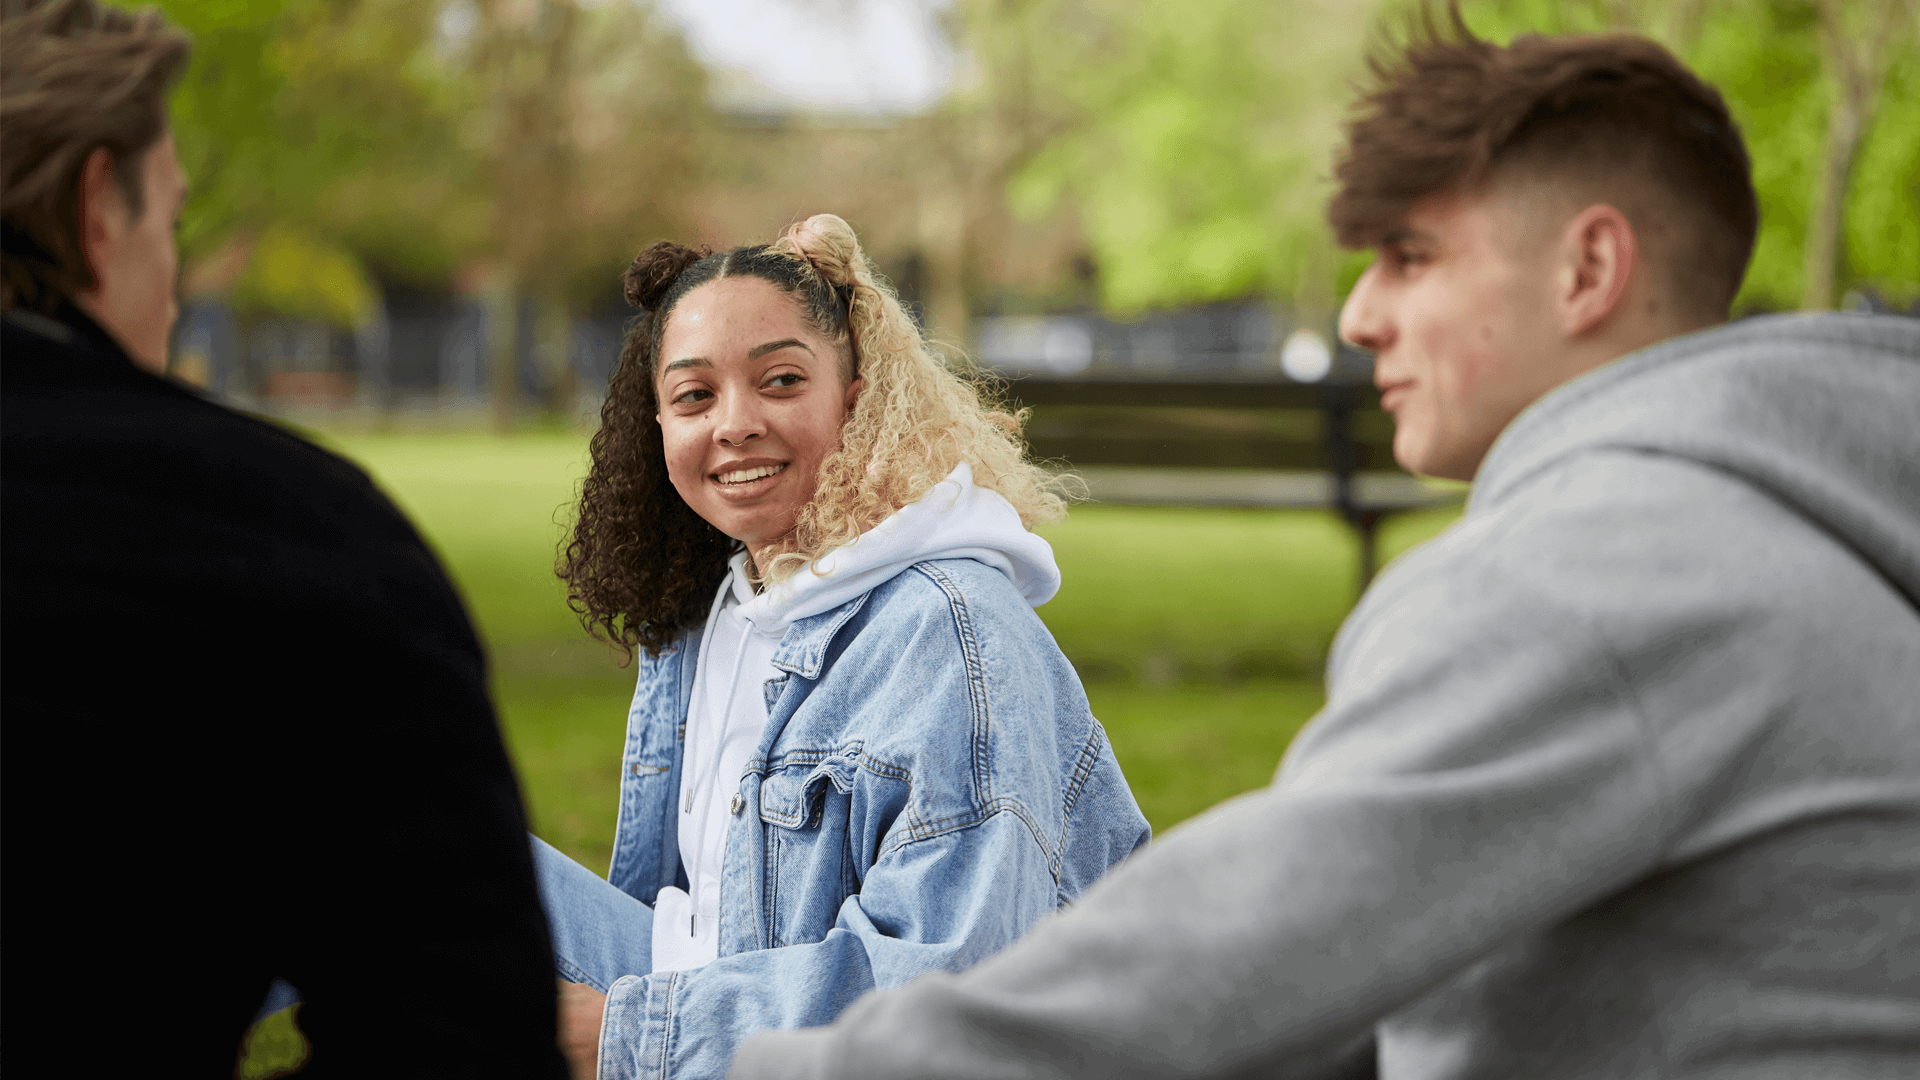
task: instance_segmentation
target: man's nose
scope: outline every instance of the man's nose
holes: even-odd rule
[[[734,446],[742,445],[751,439],[766,435],[766,424],[759,400],[752,393],[722,392],[718,404],[718,416],[714,434],[715,440]]]
[[[1339,334],[1344,341],[1356,348],[1376,353],[1381,351],[1392,342],[1391,324],[1385,313],[1377,280],[1377,262],[1362,273],[1342,308],[1339,321]]]

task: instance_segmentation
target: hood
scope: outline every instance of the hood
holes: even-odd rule
[[[962,463],[920,500],[901,509],[848,544],[830,552],[744,603],[740,613],[762,634],[781,634],[791,623],[831,610],[886,582],[916,562],[969,557],[1001,572],[1033,607],[1041,606],[1057,594],[1061,578],[1049,544],[1026,529],[1014,507],[999,493],[975,485],[969,463]],[[743,583],[744,552],[732,561],[733,582]]]
[[[1916,606],[1920,606],[1920,319],[1884,315],[1824,314],[1756,317],[1656,344],[1581,377],[1549,393],[1520,415],[1496,441],[1475,480],[1468,513],[1496,507],[1531,477],[1572,455],[1601,449],[1673,455],[1737,476],[1808,518],[1850,547]]]

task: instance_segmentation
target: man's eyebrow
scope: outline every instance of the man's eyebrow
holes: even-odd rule
[[[690,357],[673,361],[662,369],[662,374],[690,367],[703,367],[712,368],[713,364],[709,360],[699,357]]]
[[[812,350],[803,342],[797,339],[789,338],[760,345],[749,351],[748,360],[758,359],[768,354],[790,347],[798,347],[812,354]]]

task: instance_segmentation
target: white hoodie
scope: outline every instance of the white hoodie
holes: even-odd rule
[[[962,463],[919,501],[902,509],[850,543],[756,595],[746,577],[744,552],[735,554],[718,591],[703,634],[686,729],[680,782],[678,844],[692,894],[670,886],[659,891],[654,912],[652,954],[654,971],[687,970],[717,958],[721,876],[731,805],[746,765],[755,752],[767,720],[762,684],[778,675],[771,662],[787,628],[795,622],[829,611],[879,586],[917,562],[968,557],[1001,571],[1028,602],[1037,608],[1058,593],[1060,575],[1049,544],[1026,529],[1012,505],[998,493],[974,484],[970,464]]]

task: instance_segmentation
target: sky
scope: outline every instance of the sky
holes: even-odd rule
[[[716,105],[745,112],[798,110],[812,113],[880,117],[921,112],[939,101],[954,74],[954,59],[935,22],[947,0],[656,0],[685,31],[695,55],[714,72]]]

